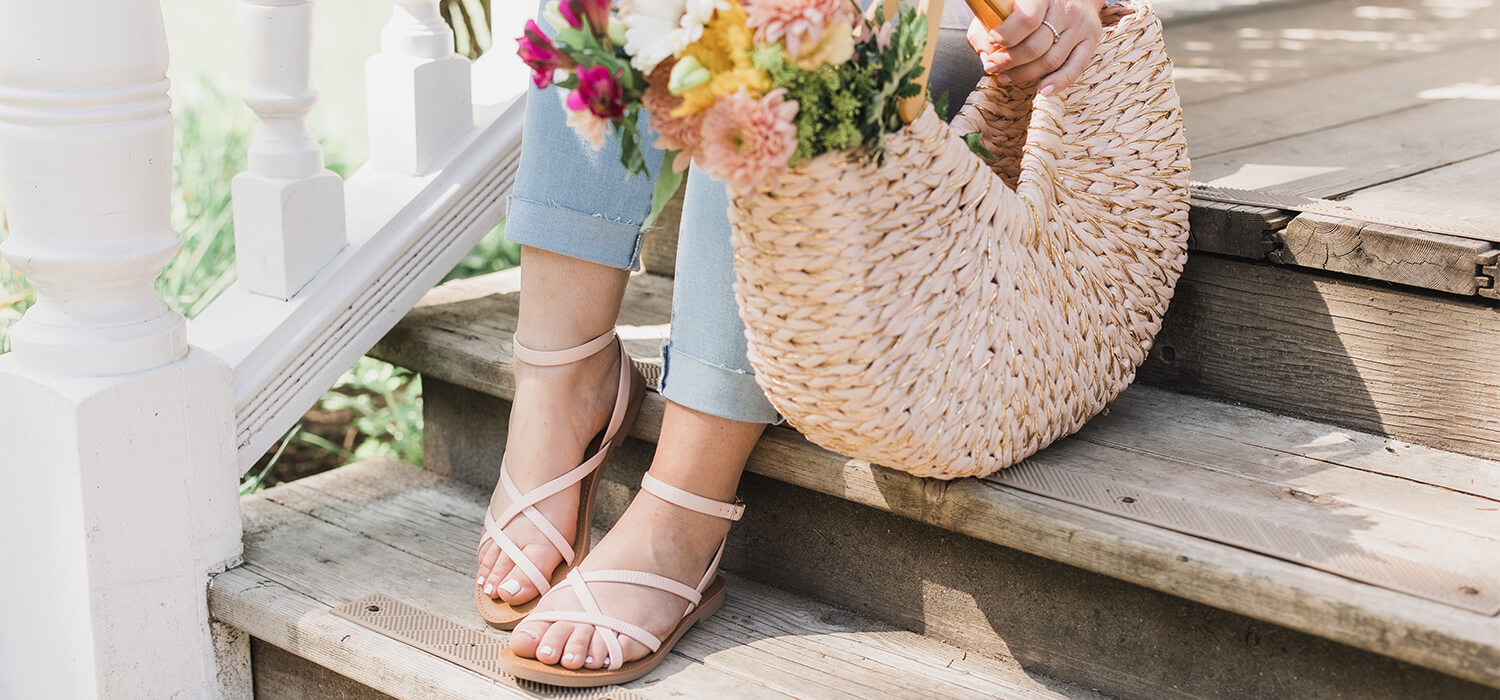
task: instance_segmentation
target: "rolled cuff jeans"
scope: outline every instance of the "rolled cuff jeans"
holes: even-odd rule
[[[628,176],[619,161],[620,147],[612,133],[599,151],[567,125],[561,89],[538,90],[533,87],[528,94],[521,156],[506,223],[506,237],[510,241],[618,269],[638,270],[643,234],[641,227],[649,211],[653,182],[643,175]],[[733,255],[726,186],[694,167],[689,171],[679,233],[669,340],[662,348],[664,368],[659,390],[666,399],[704,413],[742,422],[781,423],[781,417],[766,399],[747,360],[745,332],[733,293]],[[972,15],[963,2],[946,3],[931,83],[934,96],[947,93],[951,105],[960,105],[982,74],[981,64],[964,37]],[[642,141],[648,172],[660,173],[663,152],[650,146],[656,135],[650,132]]]

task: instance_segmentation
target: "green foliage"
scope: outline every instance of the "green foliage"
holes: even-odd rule
[[[345,459],[392,458],[420,466],[422,458],[421,430],[422,422],[421,386],[419,378],[407,370],[364,356],[319,400],[319,409],[332,412],[348,410],[354,414],[353,425],[363,438],[351,454],[339,448]],[[302,438],[315,434],[303,431]]]
[[[476,245],[443,279],[442,282],[460,279],[465,279],[508,269],[518,266],[520,262],[520,245],[508,241],[504,238],[505,222],[503,221],[483,237]]]
[[[797,101],[799,108],[795,119],[799,146],[791,161],[793,166],[825,152],[863,147],[876,159],[884,159],[884,135],[904,127],[896,107],[901,99],[921,94],[916,81],[922,72],[921,61],[925,49],[927,19],[903,2],[884,48],[874,35],[856,45],[851,60],[836,66],[825,64],[813,70],[804,70],[791,63],[781,43],[757,47],[750,53],[755,66],[770,74],[773,87],[787,89],[787,99]],[[875,17],[877,27],[885,23],[884,8],[879,7]]]

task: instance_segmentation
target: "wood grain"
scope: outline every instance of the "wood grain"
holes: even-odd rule
[[[1494,361],[1493,339],[1500,330],[1500,315],[1485,302],[1425,294],[1351,280],[1205,256],[1190,258],[1154,350],[1139,374],[1144,381],[1175,390],[1229,399],[1280,413],[1327,422],[1375,434],[1490,459],[1500,458],[1500,368]]]
[[[1282,561],[985,482],[936,482],[848,460],[810,445],[792,430],[770,429],[750,461],[750,471],[1122,579],[1483,682],[1500,683],[1500,622]],[[414,313],[378,350],[380,356],[459,385],[505,397],[511,395],[508,380],[508,349],[481,336],[514,321],[514,296],[498,295],[447,308],[439,324]],[[669,282],[638,277],[644,295],[636,297],[634,281],[626,301],[627,314],[638,321],[666,319]],[[1070,461],[1070,468],[1114,463],[1141,465],[1143,479],[1155,463],[1137,460],[1138,452],[1097,444],[1090,458]],[[653,441],[660,426],[662,400],[650,393],[633,436]],[[1392,626],[1427,641],[1412,645],[1390,642]],[[1241,447],[1269,459],[1275,451],[1244,442]],[[1247,421],[1241,434],[1257,434],[1254,421]],[[459,360],[445,355],[466,352],[484,353]],[[1220,497],[1231,501],[1238,492],[1232,488]],[[1440,639],[1441,653],[1427,642]]]
[[[1194,160],[1279,139],[1334,128],[1364,119],[1433,102],[1432,90],[1439,85],[1491,85],[1500,81],[1500,42],[1486,40],[1478,43],[1444,47],[1436,53],[1405,53],[1387,62],[1376,61],[1350,70],[1284,83],[1242,94],[1234,94],[1188,104],[1184,108],[1190,155]],[[1193,89],[1178,81],[1185,95]],[[1184,28],[1190,37],[1194,28]]]
[[[327,615],[327,606],[376,590],[476,629],[484,629],[471,608],[473,547],[489,495],[482,490],[386,460],[362,463],[273,489],[245,501],[247,536],[246,565],[216,580],[214,609],[230,622],[383,691],[403,697],[458,697],[484,685],[469,682],[482,677],[377,635],[348,641],[340,625],[365,629]],[[1050,688],[1015,665],[965,654],[957,648],[737,578],[723,612],[696,627],[678,645],[668,666],[626,687],[652,697],[789,697],[852,700],[869,697],[1091,697],[1087,691]],[[368,651],[375,661],[349,661],[340,653]],[[397,671],[413,673],[416,684],[400,679]]]
[[[1446,165],[1390,182],[1356,191],[1343,201],[1355,206],[1365,205],[1420,214],[1457,218],[1491,223],[1500,228],[1500,151]],[[1492,54],[1491,65],[1500,65],[1500,48]]]
[[[1355,191],[1500,150],[1500,129],[1496,129],[1499,102],[1479,100],[1442,100],[1337,126],[1193,159],[1193,179],[1220,186],[1335,199]]]
[[[1317,214],[1302,213],[1277,234],[1283,245],[1270,256],[1273,262],[1320,269],[1462,295],[1475,295],[1480,287],[1477,275],[1481,257],[1493,248],[1492,244],[1465,238]]]
[[[1395,0],[1374,5],[1361,0],[1338,0],[1331,2],[1302,2],[1250,13],[1230,13],[1207,20],[1170,26],[1164,31],[1169,54],[1174,60],[1176,81],[1186,106],[1232,94],[1247,93],[1378,66],[1390,67],[1419,56],[1495,41],[1500,15],[1491,1],[1464,4]],[[1350,93],[1336,88],[1327,94],[1339,99]],[[1300,111],[1305,105],[1293,104],[1292,111]]]

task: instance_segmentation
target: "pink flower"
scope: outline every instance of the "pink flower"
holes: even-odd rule
[[[647,86],[642,96],[642,105],[650,114],[650,123],[659,136],[653,145],[662,150],[679,150],[682,154],[673,162],[674,170],[681,171],[687,168],[701,142],[702,112],[682,117],[671,117],[670,113],[684,102],[682,97],[671,94],[668,89],[669,76],[677,60],[669,58],[659,63],[647,80]]]
[[[567,94],[564,98],[565,105],[568,107],[566,124],[572,127],[576,132],[589,141],[595,151],[599,150],[604,146],[608,122],[592,113],[581,100],[577,101],[580,107],[574,108],[574,97],[578,94],[574,91]]]
[[[533,70],[533,81],[537,88],[543,89],[552,84],[555,72],[560,69],[569,69],[576,65],[574,61],[555,46],[543,32],[534,20],[528,20],[522,37],[518,37],[518,54],[524,63]]]
[[[585,68],[580,68],[577,72],[579,84],[574,94],[595,115],[601,118],[611,120],[619,118],[624,114],[625,106],[620,85],[614,75],[603,65]],[[573,96],[569,96],[569,108],[580,109],[573,106]]]
[[[852,19],[852,7],[849,0],[755,0],[744,4],[748,15],[748,26],[755,31],[755,37],[758,41],[768,43],[784,39],[788,55],[793,58],[801,55],[804,43],[812,47],[819,42],[825,27],[840,20]]]
[[[573,29],[583,29],[583,20],[587,19],[590,31],[596,36],[604,36],[608,27],[610,0],[562,0],[559,4],[559,12]]]
[[[760,187],[774,186],[797,147],[796,126],[792,123],[798,111],[798,103],[784,99],[785,88],[777,88],[756,101],[742,88],[737,92],[720,98],[705,113],[701,130],[702,143],[698,152],[700,165],[711,174],[727,183],[742,193],[749,193]]]

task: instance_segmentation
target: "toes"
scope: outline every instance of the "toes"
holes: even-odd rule
[[[542,634],[536,650],[535,658],[544,664],[554,665],[559,662],[563,653],[563,649],[569,638],[574,625],[566,623],[554,623]]]
[[[530,580],[519,567],[512,567],[507,571],[497,568],[488,581],[489,586],[493,589],[492,596],[501,599],[510,604],[515,605],[531,600],[537,594],[537,590]]]
[[[574,625],[563,647],[560,663],[564,668],[573,669],[581,668],[586,662],[590,643],[593,636],[593,628],[589,625]]]
[[[591,640],[585,658],[585,666],[590,669],[598,669],[605,666],[605,661],[608,655],[608,649],[603,639],[602,633],[596,632],[591,636]]]
[[[482,585],[485,579],[490,576],[498,561],[503,558],[500,548],[491,540],[485,539],[481,544],[478,551],[478,560],[479,558],[477,584]]]
[[[527,658],[536,658],[538,648],[541,637],[550,627],[549,623],[524,621],[515,628],[510,637],[509,646],[517,655]]]
[[[524,574],[517,568],[511,565],[507,558],[502,557],[500,564],[493,568],[484,585],[484,592],[492,598],[501,598],[510,590],[519,590],[519,584],[514,582],[517,579],[524,579]]]

